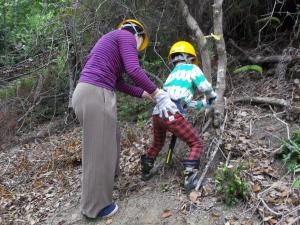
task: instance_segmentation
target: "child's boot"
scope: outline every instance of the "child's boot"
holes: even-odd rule
[[[154,159],[149,158],[146,154],[143,154],[141,157],[141,166],[142,178],[140,178],[144,181],[146,181],[150,179],[150,178],[154,175],[150,173],[152,172],[150,172],[154,165]]]
[[[184,160],[183,162],[184,168],[185,166],[184,173],[184,190],[186,193],[190,191],[196,187],[198,179],[198,175],[199,169],[198,171],[199,165],[199,160]]]

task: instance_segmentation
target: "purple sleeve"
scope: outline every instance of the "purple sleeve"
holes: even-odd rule
[[[141,98],[143,93],[143,89],[142,89],[138,87],[133,86],[126,83],[125,84],[124,78],[120,75],[118,79],[117,78],[116,87],[117,90],[131,95],[135,97],[139,97]]]
[[[151,94],[155,91],[157,87],[156,86],[148,77],[140,66],[139,64],[138,55],[136,47],[136,42],[132,34],[126,31],[127,32],[121,33],[124,35],[120,35],[119,41],[119,45],[121,57],[126,71],[131,79],[135,82],[135,84],[150,94]]]

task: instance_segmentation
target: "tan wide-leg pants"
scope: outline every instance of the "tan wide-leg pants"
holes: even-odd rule
[[[83,128],[83,143],[82,162],[83,172],[82,179],[81,212],[85,215],[91,218],[95,218],[101,210],[112,202],[112,196],[114,180],[115,175],[118,171],[119,145],[119,141],[117,135],[116,97],[115,92],[86,83],[79,83],[74,92],[72,99],[72,104],[76,114]]]

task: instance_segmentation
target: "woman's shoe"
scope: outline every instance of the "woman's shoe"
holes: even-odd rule
[[[103,218],[111,217],[112,216],[117,212],[119,207],[118,206],[116,203],[111,203],[111,204],[107,206],[100,211],[98,215],[98,217]]]

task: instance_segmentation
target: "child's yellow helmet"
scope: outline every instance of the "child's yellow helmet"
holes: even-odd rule
[[[149,39],[146,32],[144,25],[140,22],[134,19],[127,19],[123,21],[117,26],[117,28],[121,28],[123,25],[128,24],[134,24],[142,28],[143,32],[142,31],[143,38],[143,42],[139,49],[138,50],[138,51],[142,51],[143,50],[147,47],[149,43]]]
[[[171,56],[176,53],[184,53],[189,54],[195,57],[195,61],[194,59],[193,64],[196,64],[196,66],[199,62],[196,53],[195,49],[192,44],[188,43],[190,42],[183,41],[179,41],[179,42],[174,43],[170,49],[168,56],[168,60],[170,63]]]

